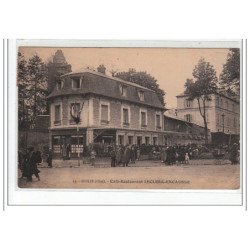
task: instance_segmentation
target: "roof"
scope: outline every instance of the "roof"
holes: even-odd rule
[[[162,109],[166,109],[161,103],[157,95],[154,91],[134,83],[128,82],[115,77],[110,77],[98,72],[92,71],[88,69],[76,71],[61,76],[64,81],[63,87],[60,91],[55,87],[51,94],[48,97],[49,99],[57,97],[62,96],[85,94],[94,94],[107,97],[137,103]],[[76,77],[74,76],[79,76],[83,77],[82,80],[81,88],[76,90],[72,89],[71,81],[71,77]],[[127,96],[125,97],[121,95],[120,88],[121,83],[122,84],[127,86]],[[138,90],[144,91],[144,101],[139,100]]]
[[[164,117],[172,119],[186,123],[194,125],[198,127],[204,128],[204,127],[198,124],[191,122],[188,121],[182,118],[172,114],[168,112],[165,112]]]
[[[174,115],[167,113],[169,114],[165,114],[163,115],[167,118],[173,119],[187,123],[191,123],[189,124],[193,123],[191,122],[186,121],[186,120]]]
[[[50,122],[50,116],[48,115],[39,115],[36,117],[34,129],[38,131],[44,131],[48,130]]]
[[[216,93],[214,94],[220,95],[229,99],[238,103],[239,103],[239,96],[235,95],[237,96],[231,96],[223,89],[218,89]],[[184,97],[189,95],[184,93],[186,92],[183,92],[176,96],[177,97]]]

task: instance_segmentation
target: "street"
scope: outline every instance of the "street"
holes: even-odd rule
[[[77,167],[77,161],[63,161],[54,162],[53,168],[49,168],[42,166],[39,168],[41,172],[40,175],[41,179],[39,182],[33,175],[33,182],[28,182],[24,179],[19,179],[19,188],[48,188],[52,189],[63,188],[79,189],[83,188],[94,189],[238,189],[240,186],[240,165],[232,165],[225,161],[221,165],[217,165],[216,161],[212,160],[206,162],[205,160],[199,160],[197,161],[191,161],[189,165],[179,165],[167,166],[158,161],[140,161],[127,167],[118,166],[120,167],[111,168],[108,161],[96,162],[95,167],[81,163],[80,167]]]

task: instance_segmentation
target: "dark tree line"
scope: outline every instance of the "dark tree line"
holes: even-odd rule
[[[27,61],[19,51],[18,56],[18,72],[17,76],[18,86],[18,123],[19,129],[28,129],[33,127],[37,115],[41,114],[45,114],[47,111],[46,99],[47,93],[47,68],[45,64],[38,55],[35,55]]]

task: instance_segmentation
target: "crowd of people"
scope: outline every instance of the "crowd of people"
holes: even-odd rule
[[[190,144],[186,145],[160,146],[153,146],[148,149],[146,159],[150,160],[159,160],[166,165],[190,164],[190,159],[198,158],[203,149],[194,146]],[[32,176],[35,175],[38,181],[40,179],[38,166],[42,161],[42,156],[46,155],[46,160],[49,168],[52,168],[52,162],[53,154],[50,148],[46,153],[42,153],[33,147],[29,147],[26,151],[18,151],[18,164],[22,174],[21,178],[27,178],[27,181],[32,181]],[[111,160],[110,167],[116,167],[121,166],[126,167],[132,164],[134,164],[141,159],[142,155],[145,157],[145,146],[129,145],[117,145],[113,144],[108,146],[107,153]],[[221,152],[227,152],[228,158],[232,164],[238,164],[240,153],[238,144],[235,143],[223,150],[223,145],[221,145],[214,155],[215,158],[220,157],[226,154]],[[93,145],[88,148],[86,145],[83,149],[83,158],[89,158],[92,166],[95,166],[95,160],[98,155]],[[63,160],[67,160],[71,159],[70,149],[70,145],[65,145],[62,152]],[[209,151],[206,147],[205,150]]]
[[[33,180],[33,176],[34,174],[38,181],[40,181],[40,175],[39,177],[40,170],[38,169],[38,165],[43,162],[42,161],[42,155],[40,150],[37,150],[33,147],[29,147],[27,150],[23,151],[18,151],[18,166],[22,173],[21,178],[22,179],[26,178],[28,182],[34,181]],[[50,148],[47,154],[47,159],[48,167],[52,169],[52,152]]]

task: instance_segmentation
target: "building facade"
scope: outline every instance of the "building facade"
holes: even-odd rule
[[[240,132],[240,104],[238,100],[229,96],[223,91],[219,91],[215,94],[211,94],[211,101],[206,101],[206,112],[207,124],[212,134],[217,133],[221,133],[231,135],[239,136]],[[196,99],[193,101],[188,100],[188,95],[182,94],[177,96],[177,110],[178,116],[184,119],[189,122],[192,122],[201,126],[204,126],[203,118],[200,114],[198,103]]]
[[[198,125],[191,122],[185,120],[177,116],[170,113],[171,112],[166,112],[164,116],[164,129],[166,134],[165,135],[165,145],[169,146],[179,144],[183,145],[192,144],[201,145],[205,143],[205,131],[204,127]],[[209,137],[210,139],[210,131],[208,131]]]
[[[164,113],[165,109],[155,92],[142,86],[105,75],[105,67],[99,67],[100,72],[93,71],[86,69],[66,74],[61,77],[61,82],[56,85],[53,91],[48,97],[50,104],[50,145],[53,149],[54,154],[61,154],[62,150],[62,145],[70,143],[71,147],[72,155],[82,152],[83,147],[92,143],[121,144],[125,145],[130,144],[135,144],[139,145],[143,144],[160,145],[164,144]],[[79,124],[76,124],[72,117],[79,114]]]

